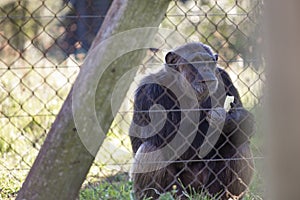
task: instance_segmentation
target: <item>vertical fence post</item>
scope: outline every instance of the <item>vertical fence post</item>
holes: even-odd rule
[[[300,26],[299,20],[300,18],[300,1],[291,1],[274,0],[266,2],[267,13],[266,29],[267,49],[267,64],[268,90],[268,100],[266,105],[269,117],[268,136],[270,142],[269,151],[270,161],[269,166],[272,170],[268,177],[271,184],[271,189],[269,195],[271,200],[288,199],[299,199],[300,161],[299,163],[300,153],[300,105],[300,75],[299,60],[300,36],[299,38]]]

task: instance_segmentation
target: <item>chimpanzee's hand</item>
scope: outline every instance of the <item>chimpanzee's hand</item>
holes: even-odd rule
[[[255,122],[253,114],[248,111],[244,108],[242,107],[238,107],[236,104],[232,103],[230,105],[231,107],[226,117],[226,121],[225,122],[223,131],[226,133],[230,133],[234,130],[239,131],[239,136],[242,137],[242,136],[247,137],[248,140],[254,133],[254,124]]]
[[[225,122],[226,117],[226,113],[225,109],[221,107],[216,107],[218,108],[213,108],[208,112],[206,120],[208,121],[210,125],[214,125],[217,126]]]

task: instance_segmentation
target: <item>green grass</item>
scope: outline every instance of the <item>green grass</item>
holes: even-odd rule
[[[129,181],[128,175],[123,173],[124,174],[119,174],[112,176],[97,183],[93,184],[89,184],[84,188],[81,191],[79,196],[80,200],[100,200],[98,199],[105,200],[133,200],[132,186],[132,182]],[[256,176],[254,176],[254,179],[250,187],[250,191],[244,198],[244,200],[261,200],[263,199],[261,191],[262,184],[260,179]],[[208,197],[203,193],[197,193],[194,191],[189,195],[185,190],[184,194],[188,200],[215,200],[215,198]],[[160,200],[176,200],[175,195],[177,190],[175,189],[171,191],[160,195]],[[147,198],[146,200],[151,200],[151,198]]]
[[[110,178],[108,178],[95,184],[89,184],[84,188],[81,190],[80,195],[80,200],[96,200],[103,199],[107,200],[120,199],[130,199],[131,195],[132,188],[132,184],[128,179],[128,175],[124,174],[118,174]]]

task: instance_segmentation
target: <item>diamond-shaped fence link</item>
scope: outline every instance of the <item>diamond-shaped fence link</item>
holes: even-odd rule
[[[52,1],[48,0],[18,1],[5,0],[0,2],[0,153],[0,198],[7,199],[14,198],[21,186],[44,140],[78,73],[83,60],[99,28],[112,1],[88,0]],[[217,183],[226,189],[220,191],[233,199],[238,197],[230,193],[237,182],[247,188],[246,199],[263,199],[264,189],[262,173],[263,169],[262,161],[263,157],[262,147],[261,100],[263,96],[262,90],[265,82],[263,56],[260,48],[263,42],[260,21],[262,14],[263,0],[231,0],[227,1],[211,0],[192,0],[186,1],[174,0],[170,4],[164,20],[159,27],[171,29],[187,43],[193,41],[200,41],[210,46],[219,56],[218,65],[227,72],[238,91],[243,105],[255,118],[255,134],[251,137],[249,145],[252,152],[249,158],[238,156],[223,156],[228,145],[233,149],[238,148],[231,140],[233,133],[224,136],[224,143],[217,147],[208,142],[216,153],[212,156],[203,159],[196,156],[185,159],[178,159],[166,167],[164,185],[159,185],[156,180],[162,180],[161,173],[149,173],[153,179],[141,189],[152,190],[153,194],[165,193],[161,196],[178,195],[179,190],[193,199],[203,198],[196,193]],[[149,115],[137,114],[138,110],[134,109],[134,100],[133,91],[137,89],[141,78],[158,71],[164,66],[166,51],[163,46],[171,46],[172,41],[167,37],[162,41],[162,49],[150,49],[126,97],[111,126],[106,138],[88,175],[80,193],[80,199],[130,199],[136,189],[133,176],[129,177],[130,168],[138,163],[134,162],[131,143],[128,133],[134,115],[141,116],[141,121],[149,119]],[[242,159],[243,165],[238,171],[231,166],[220,165],[217,171],[210,163],[214,158],[216,163]],[[239,176],[246,170],[255,171],[250,185]],[[241,135],[245,134],[242,129],[245,120],[234,125]],[[225,183],[221,181],[226,173],[237,178]],[[166,137],[159,135],[165,144],[174,136],[175,131]],[[175,106],[161,111],[177,113],[179,108]],[[208,113],[210,109],[192,109],[191,112]],[[176,128],[178,122],[167,119],[166,123]],[[190,137],[186,132],[181,138],[186,139]],[[176,173],[169,166],[176,165]],[[176,101],[173,96],[169,96],[170,101]],[[185,145],[172,150],[176,152]],[[204,179],[209,175],[211,180]],[[157,97],[156,101],[164,97]]]

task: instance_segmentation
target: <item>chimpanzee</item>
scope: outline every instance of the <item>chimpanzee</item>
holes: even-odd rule
[[[184,199],[186,194],[195,192],[202,193],[218,199],[242,199],[251,181],[254,169],[253,160],[249,140],[254,132],[254,119],[251,113],[244,109],[238,92],[227,73],[217,66],[218,55],[213,53],[212,49],[207,45],[197,42],[183,45],[168,53],[165,58],[166,64],[162,70],[144,78],[136,91],[134,101],[134,114],[130,129],[130,137],[135,160],[133,165],[131,174],[134,192],[136,199],[142,199],[146,197],[158,198],[158,195],[175,189],[177,198]],[[234,101],[230,104],[230,108],[227,112],[223,107],[226,96],[234,96]],[[160,108],[164,114],[159,117],[155,114]],[[153,121],[157,121],[158,127],[153,126]],[[198,120],[189,122],[189,118],[193,118]],[[193,133],[193,126],[197,127]],[[158,109],[153,109],[154,104]]]

